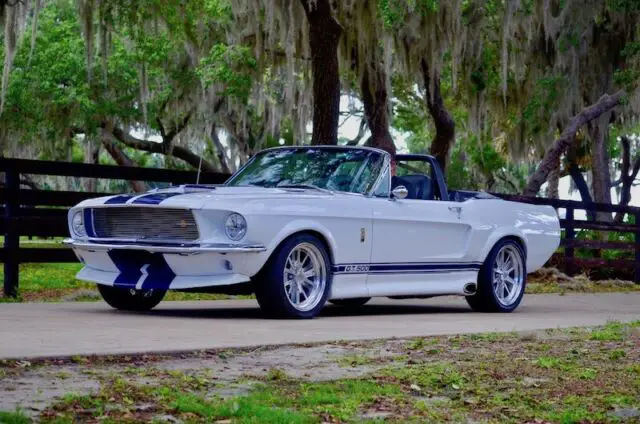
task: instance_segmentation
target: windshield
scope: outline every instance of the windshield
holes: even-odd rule
[[[378,152],[362,149],[318,148],[287,148],[266,151],[255,156],[251,162],[230,180],[227,184],[233,186],[239,186],[252,185],[264,187],[293,186],[304,186],[330,190],[365,194],[371,190],[377,179],[384,161],[384,155]]]

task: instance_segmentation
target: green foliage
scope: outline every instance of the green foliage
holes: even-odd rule
[[[558,102],[563,94],[566,86],[568,82],[564,76],[560,75],[552,75],[538,79],[534,85],[533,92],[523,110],[520,125],[524,125],[527,135],[535,137],[548,132],[548,123],[551,115],[557,107]]]
[[[14,412],[0,411],[0,424],[29,424],[33,422],[30,418],[21,411],[18,410]]]
[[[390,29],[397,29],[403,25],[408,14],[418,13],[424,15],[431,13],[437,12],[439,7],[439,0],[378,0],[378,12],[382,18],[385,28]]]
[[[628,13],[640,11],[640,3],[636,0],[607,0],[606,4],[609,9],[616,12],[623,13]]]
[[[203,59],[198,68],[197,73],[207,86],[213,84],[220,85],[222,88],[219,94],[235,97],[242,101],[247,101],[252,87],[252,81],[255,77],[257,68],[257,61],[249,47],[241,46],[235,46],[223,44],[216,44],[212,48],[208,56]]]
[[[625,46],[621,53],[626,62],[625,67],[616,71],[614,75],[614,81],[620,86],[626,89],[630,92],[640,86],[640,41],[630,41]]]

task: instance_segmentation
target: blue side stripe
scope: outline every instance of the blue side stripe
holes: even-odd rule
[[[451,272],[474,271],[479,270],[482,264],[477,262],[469,263],[374,263],[368,264],[364,263],[344,264],[340,264],[333,267],[334,274],[405,274],[428,273]]]
[[[89,208],[85,208],[83,212],[83,218],[85,229],[86,232],[88,237],[96,237],[96,235],[93,220],[93,209]]]
[[[156,289],[167,290],[174,279],[176,275],[165,260],[163,255],[159,253],[153,253],[141,251],[113,250],[108,252],[109,257],[118,269],[120,273],[114,282],[114,287],[125,288],[135,288],[137,283],[143,275],[143,269],[146,265],[145,271],[147,275],[142,284],[142,289]]]
[[[163,201],[171,197],[179,195],[184,193],[171,192],[169,193],[156,193],[145,195],[140,196],[133,200],[132,204],[137,204],[158,205]]]
[[[124,204],[129,200],[136,196],[133,195],[118,195],[107,200],[104,204]]]

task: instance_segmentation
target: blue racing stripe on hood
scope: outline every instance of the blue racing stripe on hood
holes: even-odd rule
[[[132,204],[137,204],[158,205],[163,201],[169,198],[179,195],[184,193],[172,192],[167,193],[154,193],[137,197],[136,199],[132,201]]]
[[[123,204],[134,197],[136,197],[133,195],[117,195],[119,196],[112,197],[107,200],[104,204]]]

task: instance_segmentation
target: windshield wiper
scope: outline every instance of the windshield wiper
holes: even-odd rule
[[[307,189],[311,189],[319,191],[325,193],[333,194],[333,191],[326,189],[310,184],[279,184],[275,186],[277,187],[275,188],[292,188]]]

